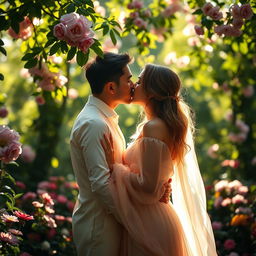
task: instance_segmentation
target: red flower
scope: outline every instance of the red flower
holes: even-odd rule
[[[14,214],[19,218],[23,220],[32,220],[35,218],[32,216],[19,211],[15,211]]]

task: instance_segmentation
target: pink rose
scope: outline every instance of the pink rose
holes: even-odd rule
[[[22,152],[21,157],[24,162],[29,163],[33,162],[33,159],[34,161],[36,155],[34,150],[28,145],[23,145],[22,150]]]
[[[10,36],[16,39],[21,38],[23,40],[27,40],[32,34],[32,24],[28,17],[25,17],[23,21],[20,23],[19,24],[19,32],[17,35],[16,32],[11,28],[9,28],[8,32]]]
[[[55,89],[55,85],[53,83],[54,81],[52,76],[50,74],[49,76],[43,77],[43,79],[42,80],[38,82],[38,86],[42,88],[43,90],[48,91],[53,91]]]
[[[26,188],[26,186],[23,182],[19,181],[16,181],[16,186],[23,190],[27,189]]]
[[[219,192],[225,190],[228,186],[229,182],[226,180],[222,180],[218,182],[217,182],[214,187],[216,192]]]
[[[92,46],[94,43],[94,39],[92,38],[85,38],[85,39],[79,42],[78,46],[81,51],[85,53],[87,52],[91,45]]]
[[[11,143],[15,141],[16,142],[18,141],[20,137],[18,133],[16,131],[12,130],[7,126],[3,125],[0,125],[0,148],[3,147],[4,147]]]
[[[227,239],[224,243],[224,248],[227,250],[231,250],[235,248],[236,244],[234,240],[232,239]]]
[[[204,12],[204,15],[208,16],[209,14],[209,13],[213,7],[214,6],[210,3],[206,3],[202,8],[203,14]]]
[[[95,34],[90,30],[90,27],[92,23],[87,19],[83,16],[79,16],[81,17],[73,24],[67,24],[67,35],[68,39],[74,42],[78,42],[83,40],[87,35],[87,37],[91,37]]]
[[[241,18],[240,15],[240,7],[236,4],[235,4],[231,6],[231,12],[233,17],[236,18],[240,19]]]
[[[172,4],[174,5],[170,5],[162,12],[164,13],[162,13],[164,17],[169,17],[175,13],[180,10],[180,5],[178,4]]]
[[[0,160],[1,160],[5,163],[10,163],[8,162],[14,161],[18,158],[22,151],[21,146],[22,145],[18,142],[14,142],[10,144],[5,148],[5,150],[0,153]]]
[[[219,11],[220,7],[219,9],[219,6],[215,6],[217,7],[214,7],[210,10],[208,15],[214,20],[220,20],[223,16],[222,12]]]
[[[68,13],[70,14],[66,14],[62,16],[61,15],[60,22],[63,23],[65,25],[72,25],[76,23],[79,18],[79,15],[76,13]]]
[[[65,39],[66,33],[66,28],[64,24],[62,23],[60,23],[56,25],[55,24],[53,32],[55,37],[61,40]]]
[[[0,117],[3,118],[7,117],[8,113],[8,111],[5,106],[1,106],[3,107],[0,107]]]
[[[134,3],[133,4],[134,8],[139,9],[141,9],[143,6],[143,2],[141,1],[136,0],[132,2]]]
[[[139,13],[137,12],[134,12],[130,13],[130,18],[134,19],[135,18],[139,17]]]
[[[214,206],[215,208],[219,208],[220,207],[223,200],[224,199],[220,196],[221,197],[216,198],[214,202]]]
[[[204,33],[204,31],[202,27],[197,25],[195,25],[194,28],[197,35],[203,35]]]
[[[245,4],[241,6],[240,9],[240,16],[243,18],[248,20],[252,18],[253,14],[252,8],[251,8],[250,4]]]
[[[242,186],[238,188],[238,193],[244,195],[249,191],[248,187],[246,186]]]
[[[244,23],[243,19],[239,18],[234,18],[232,22],[232,25],[236,28],[240,29],[243,25]]]
[[[135,20],[134,18],[134,24],[138,27],[140,28],[144,28],[145,29],[147,25],[147,24],[144,20],[140,18],[136,18]]]

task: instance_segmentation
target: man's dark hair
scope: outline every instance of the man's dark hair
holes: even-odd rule
[[[89,83],[91,88],[92,94],[99,94],[103,91],[104,85],[108,82],[115,82],[119,84],[120,77],[124,74],[123,72],[123,68],[131,61],[131,57],[127,54],[118,54],[107,52],[108,53],[104,53],[103,58],[102,58],[98,56],[91,62],[87,65],[85,73],[87,79]]]

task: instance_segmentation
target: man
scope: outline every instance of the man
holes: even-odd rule
[[[110,174],[103,149],[100,142],[104,134],[112,134],[115,156],[115,163],[122,163],[122,155],[125,148],[125,141],[122,133],[118,125],[118,116],[114,110],[117,105],[123,103],[127,104],[131,102],[132,94],[134,86],[131,80],[132,75],[128,65],[131,60],[128,54],[123,54],[105,53],[103,58],[98,57],[87,66],[86,71],[86,77],[89,82],[91,88],[92,94],[89,98],[87,103],[78,116],[75,122],[71,133],[70,142],[70,149],[73,168],[79,187],[79,196],[73,214],[72,220],[74,241],[77,250],[78,256],[119,256],[119,251],[122,233],[122,227],[118,221],[118,217],[115,210],[114,205],[108,186],[108,181]]]
[[[114,144],[115,156],[115,162],[122,163],[122,154],[125,149],[125,141],[122,133],[118,125],[118,117],[114,109],[120,103],[130,103],[133,84],[131,80],[132,75],[128,65],[131,60],[128,54],[124,54],[120,55],[112,53],[105,53],[103,58],[98,57],[86,67],[86,77],[89,82],[93,96],[90,96],[87,103],[78,116],[75,122],[71,133],[70,144],[71,158],[74,171],[79,187],[79,194],[76,206],[73,213],[73,234],[78,256],[87,256],[91,255],[96,256],[118,256],[120,244],[122,227],[116,220],[114,205],[108,188],[109,170],[105,158],[104,150],[101,145],[100,140],[105,132],[107,134],[112,134]]]

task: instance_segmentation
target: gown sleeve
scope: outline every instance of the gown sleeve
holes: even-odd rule
[[[165,191],[164,182],[165,184],[172,173],[172,167],[169,149],[165,143],[154,138],[145,137],[134,143],[132,150],[136,152],[136,156],[135,159],[130,159],[128,165],[116,164],[114,166],[113,173],[111,178],[112,188],[117,189],[116,193],[121,196],[120,192],[125,189],[130,197],[134,200],[144,204],[157,203]],[[121,191],[117,190],[121,189]]]

